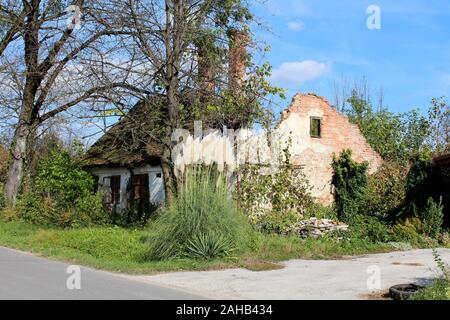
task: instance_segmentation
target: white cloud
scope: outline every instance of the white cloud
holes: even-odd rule
[[[299,31],[303,30],[305,26],[303,22],[298,20],[299,21],[290,21],[288,24],[288,28],[291,30],[295,31]]]
[[[281,64],[278,68],[274,69],[271,79],[273,82],[282,85],[296,85],[298,86],[309,80],[313,80],[327,73],[331,70],[331,63],[322,63],[315,60],[303,60],[305,61],[289,62],[285,62]]]

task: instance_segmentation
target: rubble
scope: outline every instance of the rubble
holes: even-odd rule
[[[347,231],[349,227],[347,224],[329,219],[320,219],[313,217],[312,218],[305,220],[300,221],[295,224],[289,228],[288,232],[300,235],[303,238],[311,237],[318,238],[322,236],[327,233],[336,231],[340,230]]]

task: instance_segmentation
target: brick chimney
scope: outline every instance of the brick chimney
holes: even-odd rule
[[[207,99],[214,93],[216,84],[215,83],[215,75],[214,66],[211,55],[208,52],[207,48],[201,45],[197,45],[198,67],[198,76],[199,84],[201,92],[201,96],[203,99]]]
[[[250,41],[250,38],[247,32],[248,31],[232,28],[228,30],[229,44],[229,82],[231,90],[239,90],[243,83],[245,78],[245,73],[247,54],[247,47]]]

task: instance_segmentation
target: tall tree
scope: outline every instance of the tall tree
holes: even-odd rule
[[[0,72],[1,84],[0,108],[11,111],[16,118],[12,143],[10,149],[10,161],[5,188],[5,197],[10,205],[14,205],[23,179],[27,163],[30,159],[34,137],[42,125],[69,109],[86,102],[91,103],[111,90],[128,90],[132,85],[128,80],[130,73],[122,67],[132,63],[120,59],[124,37],[119,43],[118,36],[129,32],[122,29],[120,23],[110,24],[114,19],[114,11],[107,1],[76,0],[72,1],[54,0],[27,0],[20,1],[0,0],[0,21],[2,28],[0,35]]]
[[[230,125],[234,128],[250,125],[257,119],[262,119],[265,114],[263,107],[265,96],[280,93],[280,89],[271,86],[265,79],[270,73],[270,65],[257,66],[253,62],[247,49],[251,44],[251,34],[248,27],[253,18],[246,3],[240,0],[163,0],[157,1],[135,0],[112,0],[120,16],[119,20],[128,22],[126,28],[132,32],[136,45],[140,51],[144,72],[150,80],[151,86],[142,89],[151,90],[153,96],[164,97],[165,101],[161,109],[161,125],[157,131],[148,134],[163,146],[162,166],[165,180],[166,194],[169,199],[176,189],[171,159],[173,144],[171,134],[178,128],[192,127],[193,120],[205,120],[213,126]],[[142,99],[150,99],[152,95],[146,95]]]
[[[450,105],[444,97],[432,99],[431,106],[429,110],[430,134],[428,142],[435,155],[439,155],[446,154],[450,152]]]

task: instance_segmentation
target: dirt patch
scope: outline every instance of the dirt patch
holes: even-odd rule
[[[357,296],[361,299],[368,300],[391,300],[390,296],[389,291],[388,289],[384,290],[382,290],[372,293],[364,294],[360,294]]]
[[[415,262],[394,262],[391,264],[396,265],[413,266],[424,266],[424,264]]]
[[[252,271],[265,271],[283,269],[284,267],[283,265],[275,263],[269,261],[254,259],[247,259],[242,263],[242,267]]]

